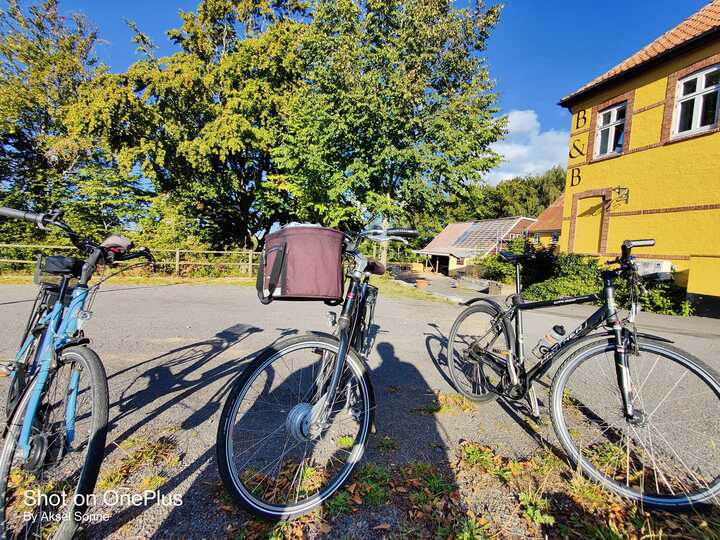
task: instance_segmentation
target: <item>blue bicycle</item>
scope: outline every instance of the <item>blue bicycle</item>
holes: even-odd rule
[[[7,424],[3,433],[4,441],[0,458],[0,511],[2,515],[0,538],[44,538],[69,539],[73,537],[91,499],[104,454],[109,406],[106,374],[99,356],[88,347],[89,339],[84,336],[83,325],[90,317],[89,307],[99,284],[89,287],[89,283],[99,265],[109,266],[116,262],[142,257],[154,267],[153,257],[147,249],[132,251],[132,242],[121,236],[113,235],[100,244],[80,236],[61,220],[61,213],[39,214],[0,207],[0,216],[31,221],[41,228],[53,226],[63,230],[86,259],[53,255],[37,261],[36,280],[40,288],[18,352],[14,360],[3,366],[10,380],[6,404]]]

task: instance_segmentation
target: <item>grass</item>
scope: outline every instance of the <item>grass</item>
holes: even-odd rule
[[[381,296],[399,299],[412,299],[436,302],[456,304],[446,298],[436,295],[430,293],[410,285],[400,283],[399,281],[395,280],[388,276],[381,277],[373,277],[372,284],[378,287]]]
[[[488,537],[486,531],[488,524],[487,520],[478,520],[474,517],[468,516],[458,523],[455,538],[458,540],[486,540]]]
[[[371,506],[378,506],[387,502],[389,498],[389,491],[390,473],[384,466],[373,463],[369,463],[358,473],[358,480],[363,502]]]
[[[187,277],[157,274],[146,276],[136,276],[120,274],[107,281],[103,286],[114,285],[173,285],[177,284],[202,285],[220,285],[255,286],[255,278],[235,276],[215,277]],[[33,284],[33,274],[11,273],[0,273],[0,285],[29,285]],[[95,284],[102,276],[100,275],[91,281],[91,285]]]
[[[555,524],[555,517],[549,514],[549,503],[542,495],[541,490],[528,490],[521,491],[518,495],[521,506],[523,509],[523,516],[531,522],[538,526]]]
[[[460,447],[461,458],[462,462],[470,467],[479,467],[487,471],[489,471],[493,469],[495,465],[495,454],[493,450],[488,447],[483,446],[473,443],[465,443]]]
[[[337,448],[344,449],[348,450],[354,447],[354,437],[345,435],[347,436],[341,436],[336,442]]]
[[[399,444],[391,436],[385,435],[378,441],[377,446],[378,450],[382,453],[388,453],[396,451],[399,447]]]
[[[325,504],[325,508],[331,516],[335,516],[347,513],[351,510],[350,504],[351,496],[347,491],[341,491],[336,495],[329,499],[329,501]]]
[[[100,490],[114,489],[127,481],[131,476],[147,467],[160,466],[171,468],[177,467],[180,463],[175,442],[171,437],[163,436],[154,441],[143,437],[130,437],[117,446],[126,453],[117,464],[106,469],[99,477],[97,485]],[[145,484],[149,486],[158,485],[154,488],[148,487],[143,489],[155,489],[164,483],[164,478],[158,475],[151,474],[140,481],[141,485]]]
[[[137,488],[141,491],[156,491],[166,483],[167,478],[159,475],[152,474],[142,478]]]
[[[468,413],[473,411],[475,407],[471,401],[461,394],[448,394],[441,392],[435,392],[433,401],[414,410],[417,412],[425,415],[448,414],[457,414],[463,412]]]

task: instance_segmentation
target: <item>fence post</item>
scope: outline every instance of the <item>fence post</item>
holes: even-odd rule
[[[248,269],[247,273],[249,277],[252,277],[253,263],[253,252],[252,250],[248,250]]]
[[[180,250],[176,248],[175,253],[175,274],[179,276],[180,270]]]

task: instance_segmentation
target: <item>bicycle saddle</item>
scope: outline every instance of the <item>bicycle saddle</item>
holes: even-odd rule
[[[514,264],[519,264],[524,262],[535,258],[534,254],[518,254],[508,251],[500,251],[498,254],[502,261]]]
[[[102,242],[101,245],[102,247],[106,248],[115,253],[125,254],[129,252],[133,247],[132,241],[125,237],[120,235],[111,235]]]
[[[375,275],[384,275],[386,271],[385,265],[374,260],[369,260],[365,269],[365,271]]]

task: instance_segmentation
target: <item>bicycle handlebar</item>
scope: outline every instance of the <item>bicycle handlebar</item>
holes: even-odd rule
[[[45,214],[42,214],[30,212],[26,212],[6,207],[0,207],[0,215],[8,218],[19,219],[24,219],[33,222],[40,227],[43,227],[44,225]]]
[[[123,261],[141,257],[145,257],[153,270],[153,272],[156,268],[155,260],[148,248],[142,248],[132,253],[121,254],[113,253],[109,256],[110,252],[105,248],[86,238],[82,238],[66,224],[59,219],[61,215],[61,211],[56,211],[49,214],[41,213],[26,212],[6,207],[0,207],[0,216],[15,219],[24,219],[33,222],[40,228],[44,228],[48,225],[52,225],[56,226],[68,234],[74,245],[79,249],[86,252],[91,253],[96,250],[102,250],[103,259],[107,262]]]
[[[393,236],[407,238],[413,238],[418,236],[418,232],[416,229],[402,228],[391,228],[386,231],[387,236]]]

